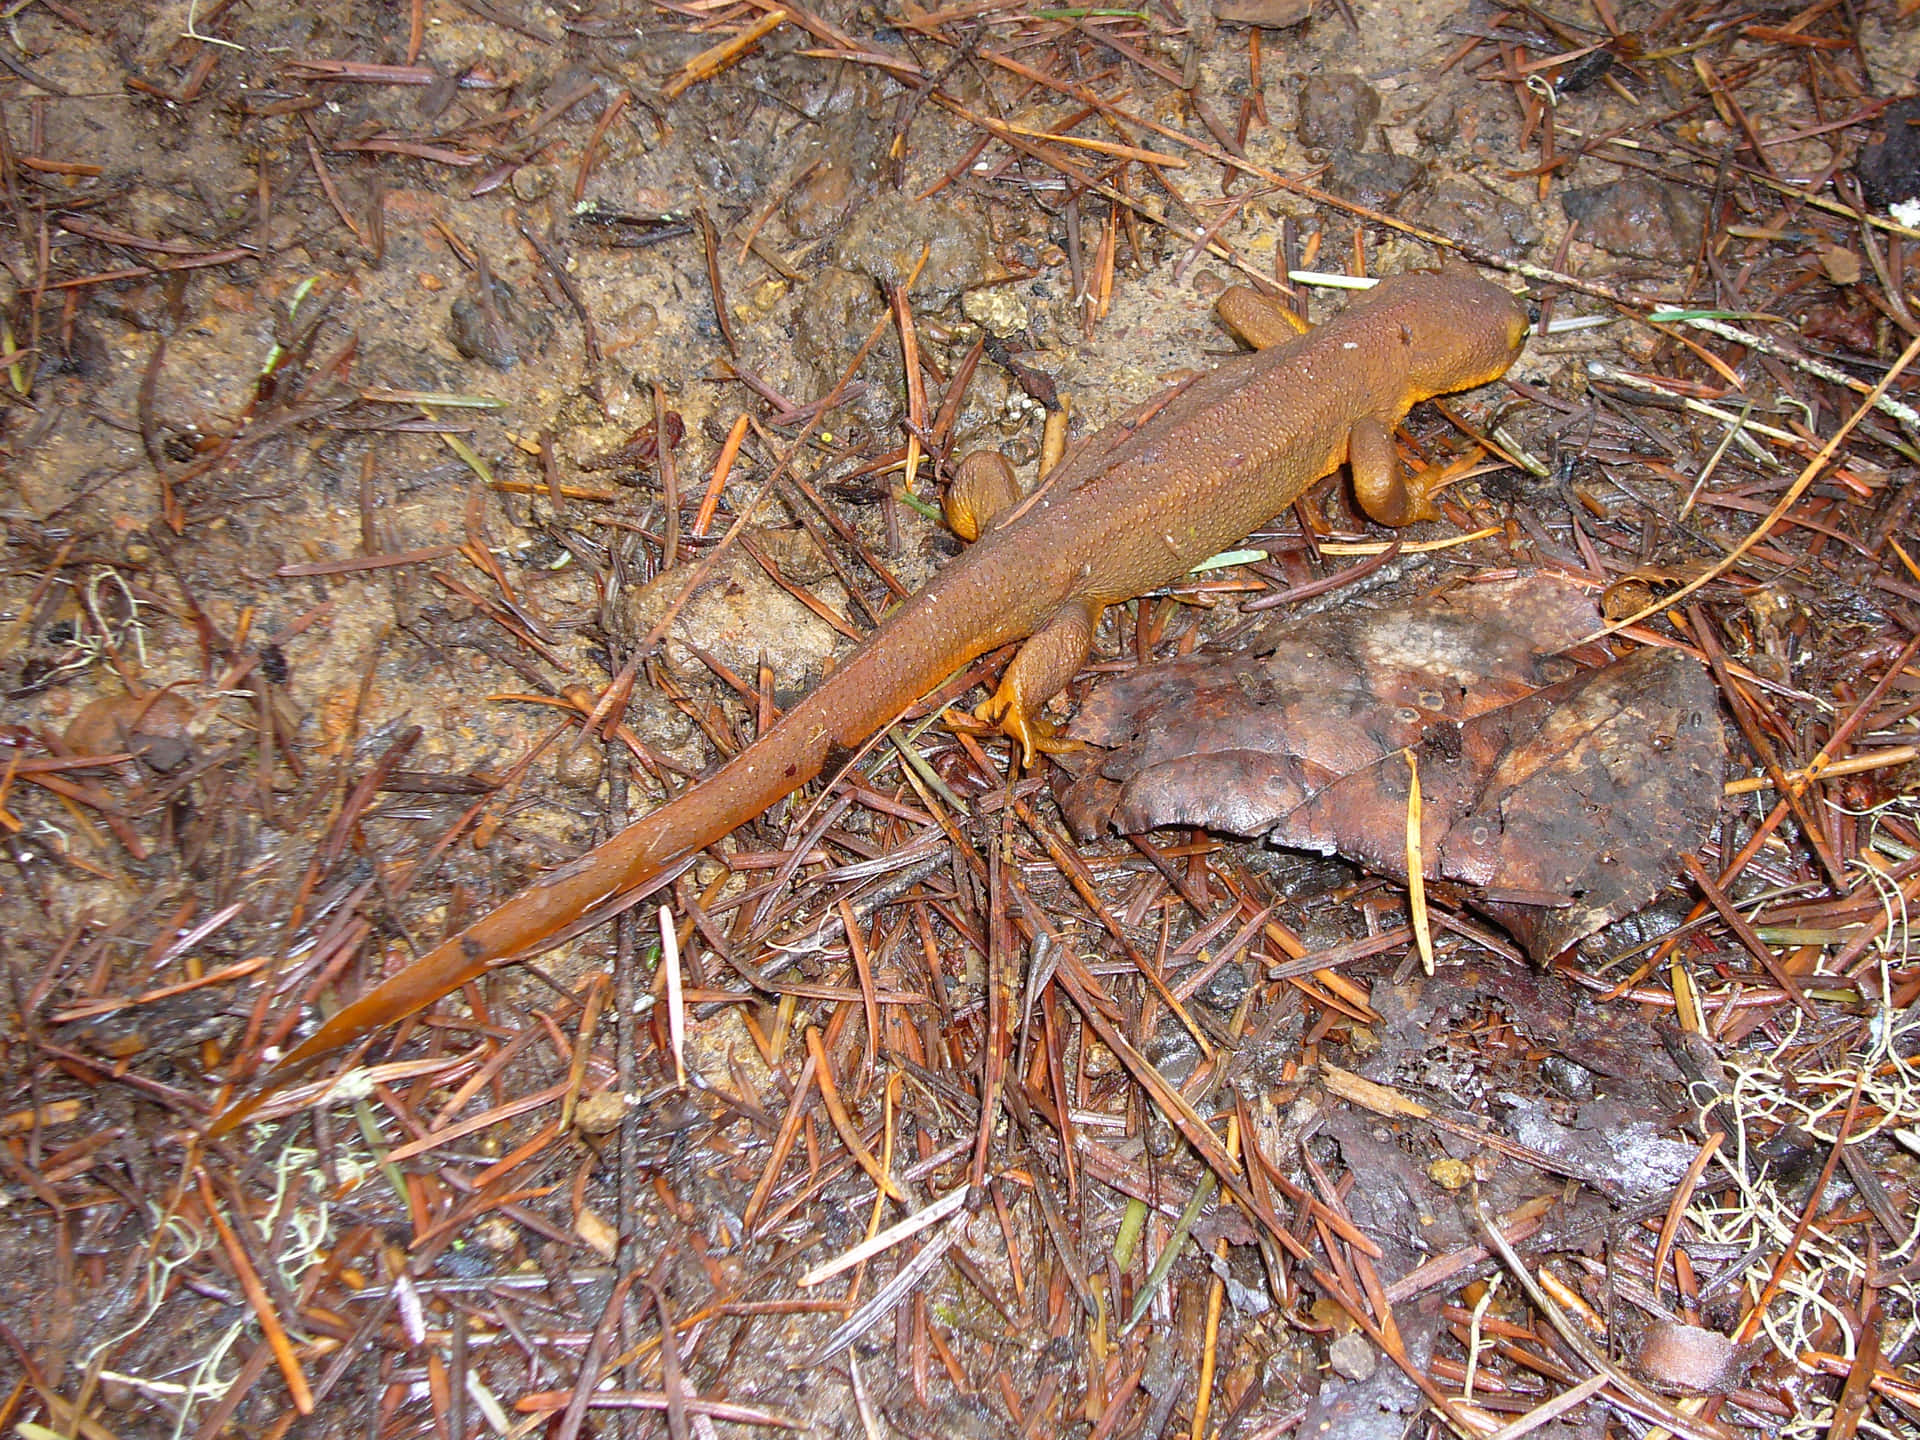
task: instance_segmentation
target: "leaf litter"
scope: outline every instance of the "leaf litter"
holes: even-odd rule
[[[7,285],[0,340],[9,493],[0,598],[7,995],[0,1109],[0,1423],[30,1435],[623,1433],[1178,1434],[1914,1434],[1916,1317],[1915,604],[1910,4],[1810,8],[1439,6],[1077,11],[648,4],[75,8],[45,0],[10,17],[0,98]],[[1075,841],[1046,791],[956,716],[991,664],[958,677],[823,796],[790,803],[678,877],[656,916],[620,915],[474,984],[278,1102],[279,1119],[208,1142],[207,1118],[333,1008],[734,750],[944,554],[925,513],[954,457],[990,441],[1030,460],[1041,406],[1117,414],[1226,344],[1204,307],[1230,281],[1260,284],[1317,317],[1339,302],[1295,275],[1390,273],[1453,253],[1501,269],[1542,311],[1528,355],[1506,383],[1413,416],[1405,453],[1451,469],[1444,517],[1387,557],[1328,486],[1229,559],[1114,619],[1095,671],[1218,666],[1247,605],[1374,614],[1540,576],[1602,600],[1581,663],[1662,669],[1662,687],[1585,713],[1508,696],[1519,747],[1574,714],[1700,713],[1707,676],[1732,762],[1671,754],[1666,720],[1592,754],[1681,757],[1690,782],[1603,839],[1548,801],[1525,891],[1430,842],[1422,921],[1392,878],[1406,767],[1374,760],[1354,815],[1307,812],[1306,839],[1364,862],[1238,846],[1196,827],[1236,797],[1203,783],[1172,827]],[[1635,884],[1575,925],[1566,860],[1631,845]],[[1454,748],[1412,729],[1426,816],[1446,813],[1451,754],[1500,750],[1462,719]]]

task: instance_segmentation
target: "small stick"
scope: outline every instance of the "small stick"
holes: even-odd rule
[[[682,989],[681,959],[677,934],[670,907],[662,904],[658,910],[658,922],[662,940],[662,949],[659,963],[664,976],[668,1010],[669,1043],[673,1061],[676,1087],[683,1090],[687,1087],[684,1060],[685,1026],[685,1007]]]
[[[667,435],[665,398],[661,384],[656,378],[651,385],[656,443],[657,466],[662,489],[662,501],[665,512],[665,531],[660,568],[663,573],[677,564],[679,559],[681,520],[677,464]]]
[[[1638,1417],[1656,1421],[1689,1440],[1726,1440],[1727,1432],[1721,1427],[1686,1416],[1657,1394],[1641,1385],[1595,1350],[1581,1327],[1574,1323],[1546,1292],[1486,1212],[1476,1191],[1472,1208],[1483,1233],[1533,1302],[1569,1347],[1595,1372],[1606,1377],[1623,1398],[1621,1403]]]
[[[816,1080],[830,1118],[854,1159],[884,1194],[900,1203],[908,1203],[906,1198],[860,1139],[858,1132],[840,1097],[819,1027],[808,1026],[805,1038],[810,1057],[816,1062]]]
[[[1433,945],[1426,900],[1422,830],[1423,805],[1417,761],[1414,751],[1409,747],[1404,753],[1410,769],[1406,811],[1405,858],[1408,874],[1409,919],[1423,970],[1430,978],[1435,972]]]
[[[1865,398],[1811,460],[1765,518],[1721,560],[1671,594],[1648,604],[1637,612],[1605,626],[1582,640],[1582,644],[1606,637],[1672,607],[1731,569],[1742,557],[1765,538],[1819,476],[1853,430],[1915,359],[1920,357],[1920,338],[1913,340]]]
[[[699,208],[693,213],[702,239],[706,270],[716,322],[729,355],[738,356],[739,350],[732,330],[719,263],[719,241],[717,231],[704,208]]]
[[[573,199],[576,206],[584,199],[587,182],[597,158],[600,143],[611,126],[632,100],[631,92],[623,89],[607,107],[582,150],[580,164],[576,177]]]
[[[904,489],[909,495],[913,493],[921,458],[922,444],[920,436],[926,424],[926,389],[920,366],[916,330],[913,319],[910,294],[905,286],[891,285],[888,289],[890,302],[900,336],[908,406],[906,455],[902,481]],[[930,252],[930,242],[923,250],[923,261]]]

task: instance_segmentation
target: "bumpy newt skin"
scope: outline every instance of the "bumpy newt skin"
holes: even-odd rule
[[[288,1056],[265,1088],[317,1057],[476,978],[494,962],[546,940],[607,900],[634,901],[672,878],[681,863],[820,774],[833,754],[854,749],[957,669],[1001,645],[1028,639],[981,712],[1031,751],[1053,745],[1034,709],[1063,687],[1085,660],[1102,608],[1156,589],[1260,527],[1317,480],[1351,458],[1361,504],[1382,523],[1401,524],[1431,513],[1423,486],[1397,475],[1390,435],[1412,405],[1431,396],[1484,384],[1505,372],[1523,345],[1528,320],[1511,295],[1468,271],[1455,270],[1390,278],[1322,327],[1279,343],[1271,323],[1237,323],[1264,350],[1232,359],[1175,393],[1150,419],[1107,426],[1017,504],[1004,472],[962,467],[969,492],[959,530],[984,532],[759,740],[700,784],[534,885],[342,1011]],[[230,1109],[214,1127],[227,1130],[253,1107],[251,1102]]]

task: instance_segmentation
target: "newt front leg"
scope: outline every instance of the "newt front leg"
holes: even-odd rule
[[[1438,517],[1431,497],[1440,476],[1428,469],[1410,473],[1402,466],[1395,452],[1392,426],[1377,417],[1363,416],[1354,421],[1349,434],[1348,457],[1356,498],[1367,515],[1380,524],[1397,527]]]

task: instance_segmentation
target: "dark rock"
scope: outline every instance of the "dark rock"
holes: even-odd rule
[[[1903,99],[1890,106],[1882,115],[1883,139],[1864,148],[1857,163],[1856,172],[1867,202],[1878,208],[1884,208],[1920,197],[1920,95]]]
[[[1461,134],[1459,97],[1443,92],[1422,109],[1414,121],[1415,136],[1422,144],[1441,149],[1451,143]]]
[[[1305,146],[1332,151],[1357,151],[1364,148],[1380,115],[1381,101],[1378,92],[1357,74],[1331,73],[1307,77],[1301,82],[1298,100],[1297,135]]]
[[[455,299],[450,308],[446,334],[457,351],[468,360],[479,360],[500,371],[512,368],[525,354],[542,349],[552,333],[552,321],[542,312],[521,308],[515,289],[505,281],[495,276],[484,295],[477,278],[469,294]]]
[[[1443,179],[1413,213],[1413,217],[1428,228],[1479,247],[1484,251],[1506,258],[1517,258],[1525,253],[1542,238],[1537,219],[1524,208],[1480,186],[1457,179]]]
[[[1163,1077],[1176,1086],[1184,1084],[1200,1063],[1201,1053],[1192,1035],[1175,1016],[1165,1016],[1146,1048],[1147,1057]]]
[[[1250,980],[1246,969],[1242,965],[1228,964],[1222,966],[1196,993],[1196,998],[1215,1010],[1230,1014],[1238,1007],[1249,987]]]
[[[1568,1099],[1579,1100],[1591,1099],[1594,1094],[1594,1075],[1587,1068],[1558,1055],[1548,1055],[1540,1061],[1541,1076],[1555,1092]]]
[[[1410,194],[1421,187],[1427,176],[1426,165],[1410,155],[1386,154],[1358,154],[1342,151],[1334,155],[1325,183],[1329,190],[1355,203],[1376,210],[1394,210]]]
[[[1692,256],[1698,246],[1705,217],[1705,204],[1692,192],[1638,173],[1618,181],[1595,187],[1564,192],[1561,202],[1566,216],[1579,225],[1579,237],[1611,253],[1622,256],[1680,264]]]

